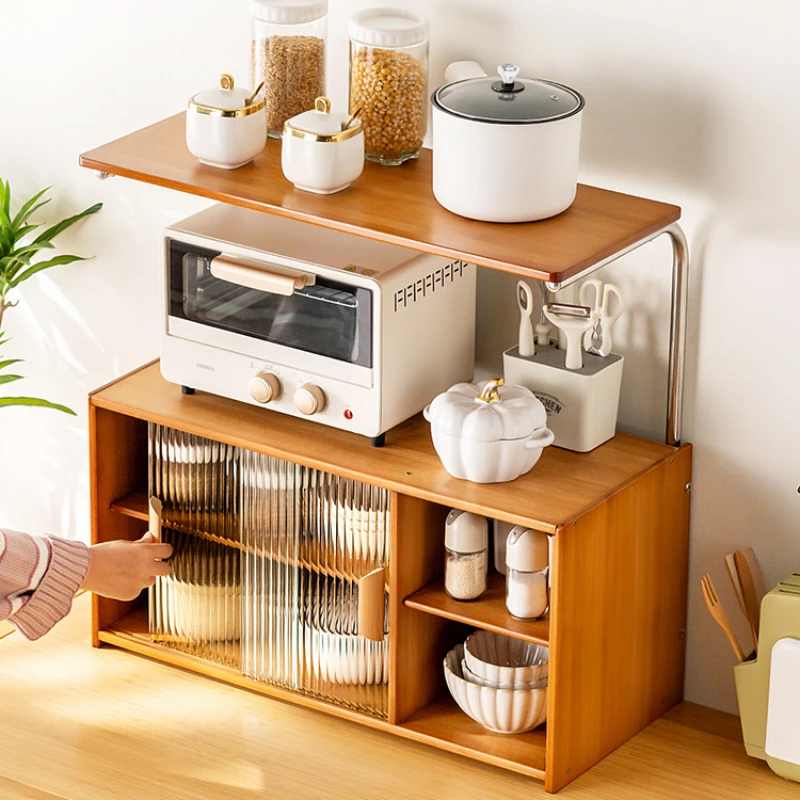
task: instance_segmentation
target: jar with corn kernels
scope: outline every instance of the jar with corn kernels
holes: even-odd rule
[[[429,33],[429,21],[424,15],[409,10],[380,8],[360,11],[351,18],[349,27],[350,55],[349,107],[351,114],[358,110],[364,129],[366,159],[386,165],[397,165],[416,157],[422,145],[427,123]]]

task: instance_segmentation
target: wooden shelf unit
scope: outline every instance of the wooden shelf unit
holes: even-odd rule
[[[146,528],[147,422],[153,422],[386,488],[391,491],[389,598],[390,653],[387,721],[250,679],[232,670],[152,642],[146,632],[142,604],[93,598],[93,642],[112,645],[274,697],[323,711],[545,781],[547,791],[557,791],[682,699],[686,597],[691,446],[672,447],[621,435],[591,453],[580,455],[550,447],[530,474],[508,484],[479,485],[453,479],[444,471],[433,449],[427,424],[416,417],[390,432],[384,449],[373,449],[365,438],[203,393],[188,397],[162,379],[157,364],[148,365],[95,392],[90,399],[90,427],[93,542],[139,538]],[[502,578],[495,576],[488,596],[472,603],[455,604],[442,591],[444,517],[452,506],[531,527],[553,536],[550,619],[526,623],[511,619],[502,605]],[[528,734],[507,737],[484,730],[459,711],[444,687],[442,661],[448,649],[472,629],[467,624],[550,645],[548,724]]]
[[[362,176],[347,191],[328,197],[298,190],[282,175],[280,144],[272,139],[252,163],[235,170],[223,170],[201,164],[188,151],[185,141],[185,113],[181,113],[80,155],[80,164],[87,168],[286,217],[541,280],[561,282],[667,228],[681,217],[677,206],[580,184],[575,202],[565,213],[541,222],[502,225],[467,220],[449,212],[437,203],[431,189],[432,160],[430,150],[422,150],[418,159],[393,169],[367,162]]]

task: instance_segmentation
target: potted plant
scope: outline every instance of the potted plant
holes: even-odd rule
[[[0,180],[0,348],[9,341],[2,332],[3,317],[7,310],[17,305],[18,300],[12,301],[9,296],[24,282],[40,272],[61,265],[84,259],[80,256],[65,254],[34,262],[34,258],[55,247],[51,240],[82,219],[99,211],[103,207],[100,202],[73,216],[68,217],[49,227],[33,239],[33,234],[42,224],[30,222],[33,214],[50,201],[42,199],[49,189],[44,189],[26,201],[13,218],[11,211],[11,191],[9,182]],[[72,414],[76,413],[65,406],[37,398],[0,396],[0,408],[15,405],[46,407]],[[0,386],[13,383],[23,379],[22,375],[10,373],[6,370],[23,361],[17,358],[5,359],[0,354]]]

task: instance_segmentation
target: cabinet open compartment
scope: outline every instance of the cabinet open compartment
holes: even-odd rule
[[[389,647],[386,718],[243,676],[239,670],[159,644],[148,635],[146,598],[129,603],[93,598],[93,644],[112,645],[276,698],[310,707],[542,780],[548,791],[557,791],[678,702],[682,696],[688,548],[690,445],[677,448],[622,435],[584,456],[550,447],[532,472],[509,484],[479,485],[451,479],[434,454],[427,425],[416,417],[390,432],[384,449],[375,451],[361,437],[209,395],[183,396],[179,387],[166,383],[153,363],[95,392],[90,399],[91,487],[94,542],[139,538],[147,528],[148,468],[148,422],[386,489],[390,498],[390,542],[387,574]],[[552,536],[550,617],[530,622],[515,621],[504,608],[502,576],[492,575],[488,594],[470,603],[456,603],[443,592],[444,518],[453,507],[537,529]],[[445,688],[442,661],[448,650],[477,627],[550,646],[547,723],[529,733],[510,736],[488,732],[461,712]]]

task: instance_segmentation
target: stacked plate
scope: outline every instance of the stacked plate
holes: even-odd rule
[[[443,664],[448,688],[462,711],[491,732],[507,734],[518,734],[532,730],[546,720],[547,700],[548,650],[543,646],[487,631],[479,630],[449,652]]]

